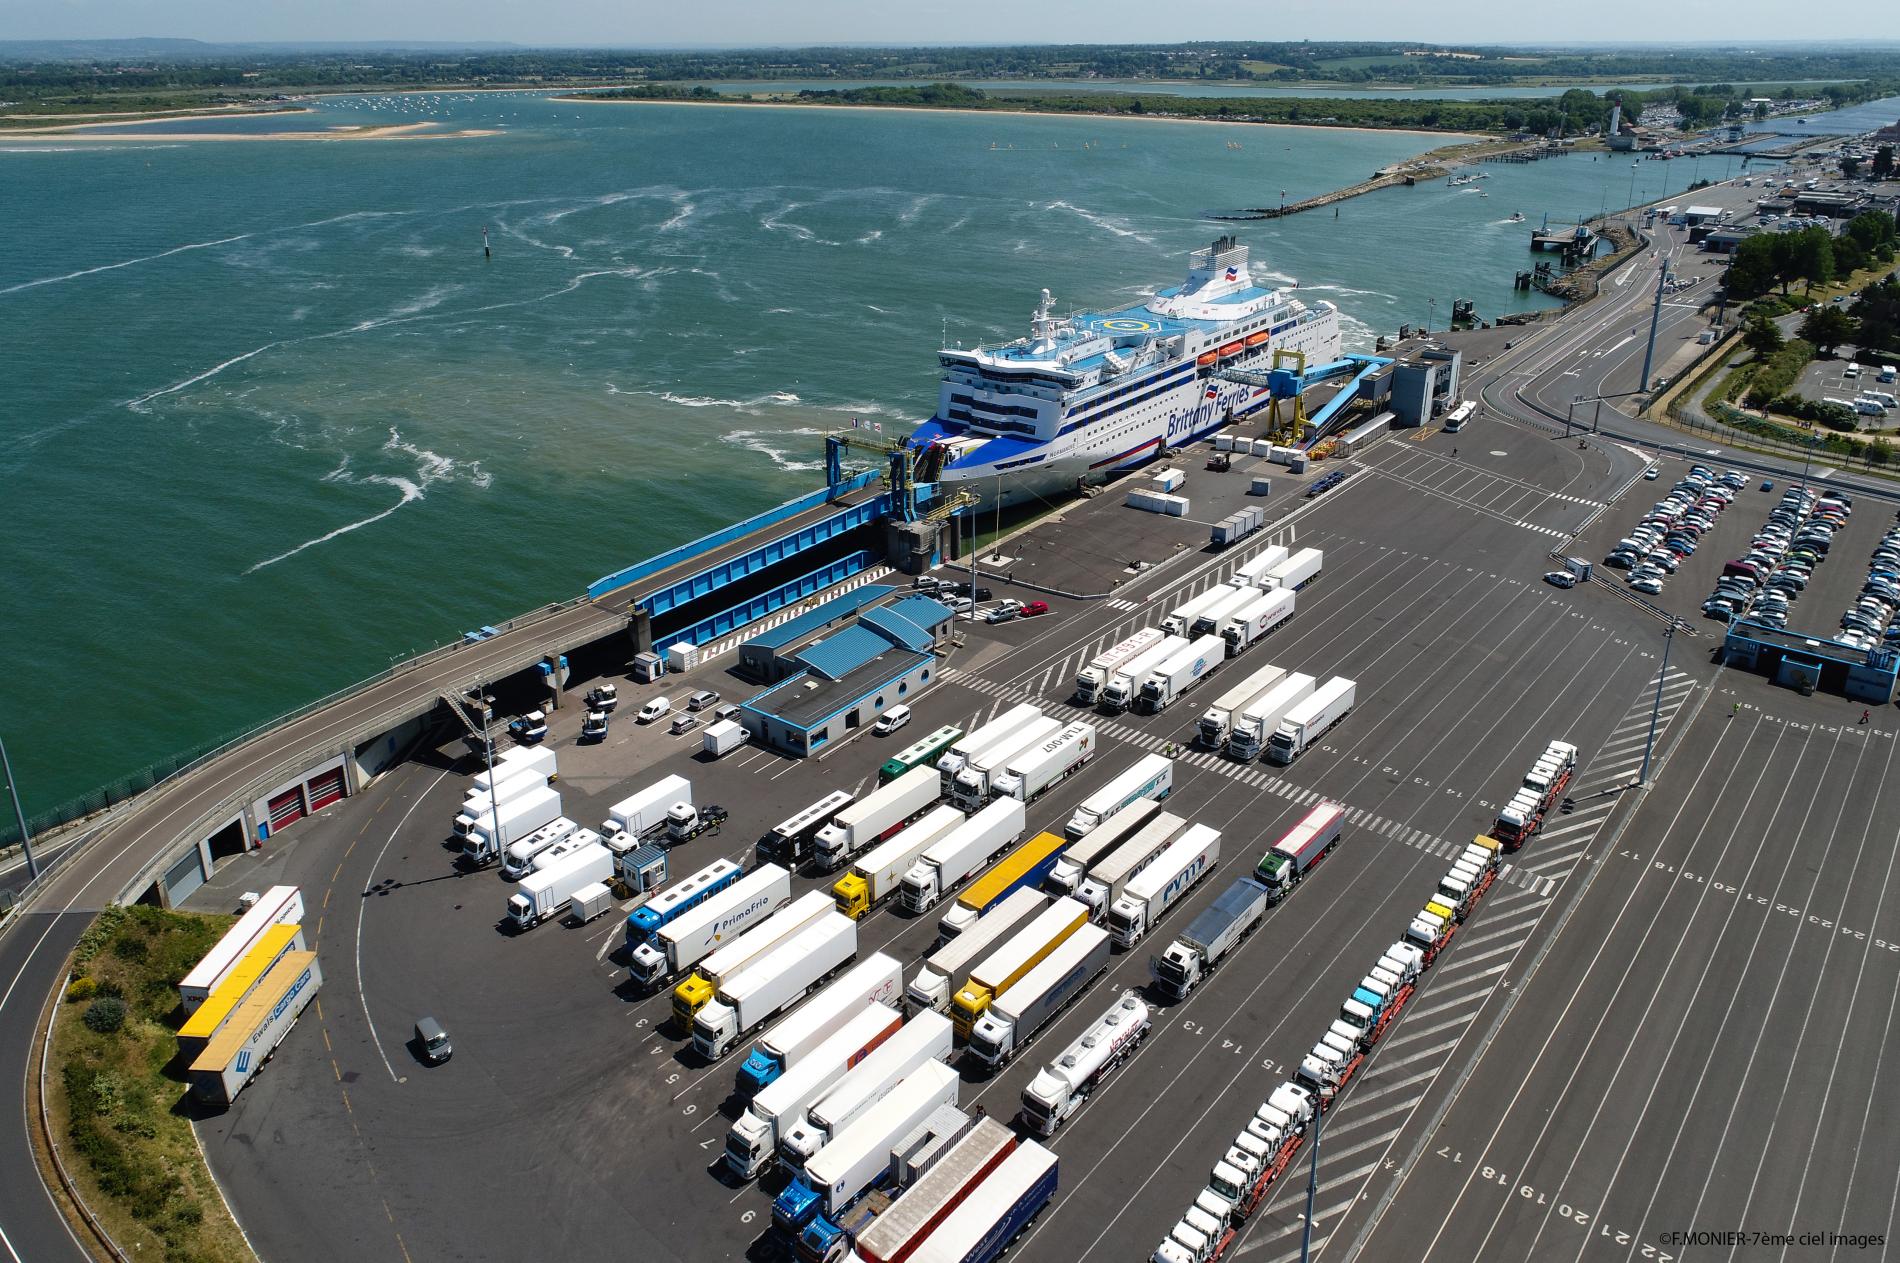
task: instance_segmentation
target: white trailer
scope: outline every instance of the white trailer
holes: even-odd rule
[[[819,830],[816,839],[816,860],[821,871],[834,872],[853,856],[895,833],[903,824],[919,815],[942,795],[941,779],[935,768],[921,767],[911,770],[837,813],[831,822]]]
[[[1300,590],[1313,581],[1321,572],[1323,560],[1323,551],[1315,548],[1303,548],[1272,568],[1263,576],[1259,586],[1269,589],[1281,589]]]
[[[966,812],[974,812],[988,802],[993,792],[993,781],[1018,754],[1035,748],[1064,729],[1061,718],[1039,717],[973,757],[952,778],[950,793],[953,803]]]
[[[1269,545],[1236,569],[1234,582],[1259,588],[1261,578],[1289,556],[1288,547],[1281,545]]]
[[[913,1263],[994,1263],[1003,1256],[1013,1242],[1049,1203],[1058,1184],[1058,1156],[1033,1141],[1023,1141],[953,1210],[910,1257]]]
[[[1288,674],[1284,668],[1269,664],[1258,669],[1219,696],[1197,723],[1197,735],[1202,744],[1211,749],[1218,749],[1232,730],[1233,724],[1250,702],[1263,697]]]
[[[1209,826],[1197,824],[1186,830],[1157,860],[1127,882],[1121,897],[1110,907],[1106,924],[1116,944],[1125,949],[1133,947],[1219,860],[1221,833]]]
[[[1225,583],[1217,583],[1175,608],[1161,623],[1162,630],[1172,637],[1188,637],[1194,622],[1204,611],[1218,602],[1228,598],[1240,589],[1234,585]]]
[[[574,832],[535,854],[525,864],[511,870],[504,867],[502,876],[507,879],[519,881],[531,874],[553,866],[572,854],[591,845],[604,845],[604,839],[591,829],[577,828]]]
[[[278,885],[269,888],[224,934],[208,953],[188,972],[178,985],[185,1013],[190,1016],[221,985],[268,930],[279,924],[300,924],[304,917],[304,907],[299,888],[292,885]]]
[[[1141,685],[1139,695],[1135,700],[1135,708],[1146,713],[1158,713],[1192,688],[1221,665],[1226,657],[1225,644],[1218,636],[1206,635],[1196,639],[1176,652],[1152,670]]]
[[[903,878],[928,848],[965,822],[965,814],[953,806],[943,805],[930,810],[922,817],[854,862],[850,870],[833,884],[832,892],[841,913],[861,920],[898,889]]]
[[[1133,700],[1141,684],[1155,668],[1190,643],[1185,637],[1169,635],[1123,664],[1102,691],[1098,704],[1114,710],[1126,709]]]
[[[901,1029],[835,1082],[808,1110],[803,1118],[795,1121],[780,1134],[779,1155],[783,1166],[801,1178],[810,1159],[905,1079],[930,1061],[949,1062],[953,1047],[951,1021],[936,1012],[924,1012],[909,1020]]]
[[[668,809],[679,803],[690,805],[694,802],[690,782],[683,776],[671,775],[617,803],[610,809],[599,831],[607,838],[624,832],[636,838],[643,838],[656,833],[666,826]]]
[[[1237,611],[1257,598],[1258,591],[1243,585],[1223,584],[1226,593],[1222,598],[1208,605],[1198,613],[1190,624],[1185,634],[1196,637],[1219,634],[1220,630]]]
[[[909,911],[919,914],[926,912],[1004,848],[1019,840],[1027,827],[1023,802],[1005,797],[989,804],[944,838],[931,846],[905,876],[898,897]]]
[[[1176,836],[1187,826],[1187,820],[1164,810],[1104,859],[1093,866],[1076,891],[1076,896],[1089,905],[1091,921],[1100,924],[1105,920],[1107,912],[1122,895],[1128,882],[1163,854]]]
[[[885,1006],[872,1004],[864,1007],[800,1063],[752,1098],[728,1133],[724,1156],[728,1170],[748,1181],[761,1173],[774,1154],[781,1138],[814,1101],[904,1027],[898,1012]]]
[[[1080,995],[1107,968],[1111,954],[1110,935],[1097,925],[1083,925],[1013,986],[995,998],[975,1024],[970,1034],[969,1051],[978,1062],[992,1070],[1000,1068],[1022,1049],[1059,1012]]]
[[[857,1237],[856,1254],[866,1263],[904,1263],[927,1238],[1018,1146],[1014,1131],[988,1116],[980,1121]]]
[[[895,1006],[901,1003],[903,984],[899,962],[880,951],[858,963],[823,989],[817,996],[762,1035],[738,1072],[737,1091],[742,1098],[748,1098],[773,1082],[802,1057],[840,1027],[867,1002]]]
[[[530,874],[507,899],[507,914],[518,931],[524,931],[560,911],[577,891],[588,885],[606,881],[613,873],[613,855],[604,845],[598,845],[576,851],[547,868]]]
[[[1269,592],[1259,592],[1254,599],[1237,609],[1219,631],[1230,656],[1236,656],[1258,641],[1263,639],[1292,617],[1295,611],[1296,593],[1291,589],[1277,589]]]
[[[583,831],[576,822],[562,816],[536,830],[527,836],[511,842],[503,849],[501,868],[502,875],[509,880],[518,880],[543,865],[538,862],[544,856],[552,857],[551,852],[557,845],[584,831],[592,841],[600,841],[599,835],[590,830]]]
[[[549,784],[545,776],[532,769],[510,769],[508,775],[496,779],[492,792],[487,789],[470,789],[452,821],[452,832],[457,836],[465,836],[477,823],[491,815],[496,806],[505,806],[517,798],[533,790],[549,788]]]
[[[928,1010],[948,1012],[953,994],[963,985],[976,962],[1047,906],[1050,899],[1035,890],[1023,887],[1011,893],[1003,901],[982,915],[977,922],[928,956],[906,991],[906,1010],[912,1014]]]
[[[1235,720],[1226,740],[1226,752],[1229,757],[1250,761],[1258,757],[1286,714],[1311,696],[1317,684],[1316,677],[1296,671],[1285,678],[1265,695],[1247,704]]]
[[[1158,628],[1150,627],[1142,629],[1093,658],[1079,674],[1075,682],[1075,700],[1081,705],[1090,705],[1097,701],[1102,691],[1121,666],[1161,641],[1166,634]]]
[[[554,780],[557,774],[557,757],[554,747],[543,746],[518,746],[505,751],[494,758],[492,774],[487,768],[474,776],[470,793],[487,793],[492,777],[497,781],[513,777],[530,770],[540,772],[546,782]]]
[[[690,1032],[693,1016],[713,998],[721,984],[755,961],[764,959],[836,908],[822,891],[807,892],[702,958],[691,976],[674,988],[672,1002],[675,1019],[683,1030]]]
[[[1288,765],[1348,713],[1355,705],[1356,687],[1355,681],[1334,676],[1303,702],[1289,710],[1268,742],[1267,760],[1277,765]]]
[[[1031,722],[1042,717],[1041,708],[1024,702],[1004,712],[995,719],[960,738],[937,762],[936,766],[947,789],[956,774],[974,757],[985,752]]]
[[[1138,800],[1072,844],[1057,860],[1043,883],[1044,889],[1056,895],[1074,895],[1092,868],[1103,862],[1123,843],[1135,835],[1161,811],[1160,803],[1150,800]]]
[[[694,1050],[708,1062],[717,1060],[752,1032],[809,993],[857,955],[856,923],[832,911],[770,954],[723,981],[714,997],[694,1016],[692,1030]]]
[[[648,941],[636,944],[630,954],[630,974],[636,983],[650,988],[691,968],[723,944],[789,905],[791,898],[791,874],[780,866],[764,864],[697,906],[677,916],[657,930]]]
[[[959,1080],[957,1072],[941,1062],[931,1061],[904,1078],[870,1110],[851,1123],[807,1162],[805,1184],[818,1197],[817,1212],[834,1217],[887,1169],[892,1148],[942,1105],[956,1105]]]
[[[1025,803],[1032,802],[1088,762],[1096,751],[1096,730],[1092,724],[1079,721],[1069,724],[1034,748],[1017,754],[1002,773],[992,777],[992,789],[995,795],[1014,798]]]
[[[544,785],[501,805],[499,817],[492,813],[486,813],[472,825],[464,836],[463,854],[477,863],[484,864],[494,861],[510,842],[523,838],[562,816],[561,796],[553,787]]]
[[[1172,760],[1161,754],[1147,754],[1081,803],[1068,821],[1065,832],[1071,841],[1082,839],[1129,806],[1143,800],[1159,801],[1166,798],[1172,789]]]
[[[1126,991],[1108,1010],[1023,1089],[1021,1117],[1038,1136],[1052,1136],[1063,1122],[1072,1116],[1108,1075],[1134,1052],[1151,1028],[1151,1010],[1136,991]]]

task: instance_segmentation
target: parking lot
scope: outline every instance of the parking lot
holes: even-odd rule
[[[1803,370],[1794,388],[1794,392],[1811,401],[1835,400],[1853,406],[1864,396],[1882,396],[1876,402],[1881,411],[1868,410],[1856,414],[1859,428],[1869,430],[1889,429],[1900,422],[1894,406],[1886,403],[1884,397],[1900,397],[1896,389],[1900,382],[1880,382],[1881,365],[1874,363],[1860,363],[1853,347],[1838,348],[1833,358],[1812,360]],[[1854,374],[1849,376],[1850,366],[1854,366]]]
[[[1029,808],[1030,829],[1059,828],[1077,803],[1147,752],[1175,750],[1174,813],[1222,830],[1221,861],[1163,923],[993,1079],[966,1072],[960,1102],[1008,1119],[1028,1078],[1127,988],[1146,985],[1147,959],[1321,797],[1348,809],[1341,848],[1186,1002],[1160,1008],[1151,1039],[1056,1138],[1063,1191],[1016,1249],[1027,1260],[1145,1255],[1180,1215],[1236,1131],[1325,1029],[1354,982],[1403,929],[1467,838],[1484,829],[1550,738],[1581,748],[1575,801],[1512,865],[1326,1124],[1322,1236],[1399,1191],[1419,1136],[1476,1079],[1488,1100],[1509,1080],[1479,1060],[1584,882],[1634,837],[1626,788],[1641,764],[1662,651],[1659,622],[1590,584],[1566,593],[1541,582],[1548,550],[1579,522],[1649,504],[1636,457],[1482,421],[1463,433],[1394,436],[1353,462],[1344,484],[1313,502],[1286,497],[1268,530],[1223,553],[1174,547],[1099,601],[1047,596],[1049,615],[992,625],[966,621],[942,683],[917,698],[908,734],[975,724],[1024,699],[1071,719],[1071,681],[1090,656],[1213,584],[1270,541],[1325,549],[1325,569],[1288,624],[1161,715],[1098,715],[1094,762]],[[213,908],[275,879],[303,884],[327,987],[271,1067],[229,1112],[201,1128],[212,1163],[267,1258],[405,1258],[614,1249],[655,1258],[731,1257],[764,1250],[775,1183],[738,1187],[715,1174],[738,1057],[705,1067],[664,1023],[668,998],[634,993],[615,958],[620,918],[509,935],[498,924],[508,886],[493,873],[455,870],[443,828],[473,769],[453,745],[414,762],[224,870],[192,902]],[[699,755],[699,737],[628,721],[653,687],[622,684],[620,711],[605,743],[577,747],[578,706],[553,713],[566,814],[592,825],[617,798],[672,771],[693,779],[696,801],[729,807],[731,823],[672,852],[675,879],[721,856],[746,859],[762,831],[832,789],[867,790],[879,763],[908,738],[859,735],[803,762],[748,747],[714,764]],[[1241,763],[1188,746],[1193,724],[1226,678],[1266,663],[1358,681],[1357,708],[1288,769]],[[1663,678],[1662,745],[1670,746],[1705,707],[1716,672],[1682,651]],[[886,909],[860,923],[860,955],[886,949],[911,973],[934,939],[936,914],[911,919]],[[1238,1245],[1277,1260],[1298,1249],[1298,1181],[1285,1183]],[[1145,535],[1151,519],[1101,497],[1061,519],[1110,550]],[[436,1015],[456,1039],[454,1060],[425,1070],[404,1041],[421,1013]],[[670,695],[710,681],[731,699],[746,689],[714,670],[665,684]],[[1056,568],[1037,528],[1011,546]]]

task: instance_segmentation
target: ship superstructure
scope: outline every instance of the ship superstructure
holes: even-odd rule
[[[1215,374],[1227,368],[1266,369],[1275,350],[1303,351],[1308,366],[1334,362],[1340,355],[1339,313],[1330,302],[1304,303],[1288,288],[1260,286],[1250,276],[1248,247],[1228,236],[1192,253],[1187,281],[1140,304],[1102,313],[1055,314],[1052,296],[1044,289],[1027,337],[1000,347],[940,351],[943,376],[937,412],[912,437],[937,479],[979,495],[987,505],[1053,495],[1151,459],[1164,447],[1183,446],[1268,403],[1266,388],[1226,381]]]

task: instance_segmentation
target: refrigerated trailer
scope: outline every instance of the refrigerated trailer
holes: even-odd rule
[[[842,867],[850,858],[896,833],[903,825],[928,809],[941,795],[941,779],[935,768],[918,767],[837,813],[831,822],[820,829],[816,836],[816,861],[821,872],[833,872]]]
[[[951,1017],[959,1037],[966,1039],[982,1014],[1088,923],[1087,906],[1072,898],[1057,900],[970,970],[971,974],[952,1000]]]
[[[927,911],[1002,850],[1020,838],[1027,827],[1023,802],[1005,797],[987,805],[926,850],[902,880],[899,897],[906,909],[918,915]]]
[[[994,780],[1004,772],[1009,761],[1025,751],[1034,749],[1064,730],[1064,721],[1051,717],[1038,717],[988,748],[974,755],[952,778],[950,792],[953,803],[966,812],[974,812],[988,802],[994,793]]]
[[[978,1064],[993,1072],[1022,1051],[1053,1017],[1077,999],[1107,968],[1112,950],[1108,933],[1098,926],[1083,924],[1016,984],[997,997],[977,1021],[969,1036],[969,1052]]]
[[[692,1033],[694,1051],[705,1061],[716,1061],[754,1031],[811,992],[855,957],[857,950],[856,923],[832,911],[764,958],[758,960],[722,982],[713,998],[693,1016]]]
[[[1155,668],[1189,644],[1187,637],[1168,635],[1123,664],[1110,679],[1097,700],[1097,705],[1119,711],[1127,708],[1133,700],[1141,684]]]
[[[899,887],[903,877],[931,845],[945,837],[967,819],[964,813],[952,806],[940,805],[855,861],[848,872],[833,884],[832,891],[840,912],[855,919],[861,919],[888,899]]]
[[[1198,722],[1197,734],[1202,744],[1210,749],[1218,749],[1232,730],[1234,721],[1250,703],[1265,697],[1287,674],[1284,668],[1269,664],[1261,667],[1221,694]]]
[[[1226,645],[1228,656],[1236,656],[1277,629],[1293,616],[1296,606],[1296,594],[1291,588],[1257,593],[1256,598],[1240,608],[1224,623],[1219,632]]]
[[[900,965],[893,957],[878,952],[857,963],[806,1003],[761,1036],[737,1073],[737,1094],[747,1100],[781,1076],[803,1056],[838,1030],[868,1002],[894,1006],[900,1004],[903,987]]]
[[[1140,757],[1136,763],[1084,800],[1068,821],[1065,832],[1072,841],[1081,839],[1131,805],[1144,800],[1157,802],[1166,798],[1173,787],[1172,761],[1164,755],[1151,754]]]
[[[1219,861],[1221,833],[1209,826],[1196,824],[1189,827],[1160,857],[1127,882],[1120,898],[1110,907],[1106,924],[1117,946],[1132,948]]]
[[[1026,803],[1033,802],[1087,763],[1096,752],[1096,730],[1092,724],[1078,721],[1070,723],[1035,747],[1018,753],[1008,763],[1002,772],[992,777],[991,788],[994,795],[1011,797]]]
[[[1139,631],[1096,656],[1078,675],[1075,684],[1075,700],[1082,705],[1092,705],[1098,700],[1104,688],[1122,666],[1160,642],[1167,635],[1158,628],[1150,627]]]
[[[1267,744],[1267,760],[1277,765],[1287,765],[1309,748],[1353,709],[1356,698],[1356,683],[1337,675],[1315,690],[1311,696],[1288,711]]]
[[[1032,722],[1043,717],[1041,709],[1033,704],[1022,703],[1004,712],[995,719],[977,728],[955,742],[935,763],[947,790],[958,773],[976,756],[986,752]]]
[[[1188,825],[1183,817],[1164,811],[1158,814],[1123,844],[1094,866],[1082,881],[1075,895],[1090,906],[1091,920],[1101,924],[1109,909],[1120,899],[1128,882],[1166,851],[1170,843]]]
[[[929,1010],[948,1012],[953,994],[967,981],[971,967],[1049,904],[1049,898],[1032,889],[1021,887],[980,917],[976,924],[930,953],[907,988],[905,1001],[907,1013]]]
[[[691,975],[675,987],[672,996],[673,1016],[681,1027],[690,1032],[694,1015],[712,999],[723,982],[756,960],[762,959],[835,910],[835,902],[821,890],[806,892],[733,938],[729,938],[700,960]]]
[[[772,1160],[781,1139],[809,1107],[854,1067],[859,1065],[903,1029],[902,1019],[894,1009],[869,1003],[800,1063],[752,1098],[728,1132],[724,1154],[725,1166],[737,1177],[748,1180],[760,1175]]]
[[[1203,635],[1188,644],[1155,668],[1141,684],[1134,708],[1144,713],[1158,713],[1195,687],[1224,663],[1226,656],[1225,644],[1219,636]]]
[[[629,964],[630,976],[640,986],[653,988],[688,971],[750,929],[786,908],[791,900],[791,874],[784,869],[767,863],[722,887],[717,893],[696,902],[694,906],[669,918],[645,940],[633,946]],[[630,919],[629,933],[635,932]]]
[[[839,1079],[780,1135],[779,1152],[781,1163],[793,1176],[802,1176],[809,1160],[836,1136],[874,1106],[900,1082],[930,1061],[948,1062],[953,1048],[951,1023],[939,1013],[924,1012],[909,1020],[897,1034]]]
[[[1269,738],[1276,732],[1281,721],[1292,708],[1310,697],[1317,685],[1316,677],[1295,671],[1283,679],[1264,695],[1249,702],[1234,719],[1226,738],[1225,749],[1229,757],[1250,761],[1261,754]]]
[[[1091,869],[1105,860],[1125,841],[1132,837],[1161,811],[1160,802],[1144,798],[1122,809],[1104,823],[1073,842],[1051,869],[1043,888],[1058,896],[1074,894]]]
[[[1037,834],[1011,852],[961,893],[939,922],[940,941],[949,941],[974,925],[983,914],[1019,889],[1039,887],[1068,846],[1066,839],[1047,832]]]
[[[178,987],[185,1014],[190,1015],[218,988],[273,925],[302,923],[304,907],[299,888],[292,885],[277,885],[269,888],[220,938],[212,948],[179,982]]]

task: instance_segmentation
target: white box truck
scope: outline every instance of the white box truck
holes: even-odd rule
[[[723,720],[710,725],[702,735],[702,752],[713,758],[719,758],[745,744],[749,734],[742,726],[732,720]]]
[[[1155,668],[1189,644],[1185,637],[1169,635],[1123,664],[1103,690],[1097,705],[1116,711],[1126,709],[1133,700],[1141,684]]]
[[[989,1070],[999,1069],[1024,1048],[1053,1017],[1082,994],[1107,968],[1111,954],[1110,935],[1100,927],[1084,924],[1016,984],[995,998],[973,1027],[968,1047],[975,1060]]]
[[[473,776],[471,793],[487,793],[492,778],[496,781],[508,779],[530,770],[539,772],[546,781],[552,782],[557,776],[557,758],[555,748],[547,746],[520,746],[509,749],[494,757],[492,774],[487,768]]]
[[[484,814],[464,836],[463,853],[473,864],[484,865],[497,859],[508,844],[523,838],[562,816],[561,795],[551,787],[544,785],[503,804],[498,817],[491,813]]]
[[[1023,703],[1009,709],[990,722],[979,727],[962,737],[939,758],[936,765],[947,790],[956,775],[972,758],[1011,736],[1015,732],[1043,716],[1041,709],[1033,704]]]
[[[1103,862],[1124,842],[1132,837],[1161,811],[1159,801],[1137,800],[1072,844],[1057,860],[1043,882],[1043,889],[1058,896],[1074,894],[1091,869]]]
[[[1163,810],[1122,845],[1091,867],[1074,894],[1089,905],[1091,920],[1098,924],[1104,922],[1108,910],[1121,896],[1128,882],[1164,853],[1172,841],[1188,824],[1182,817]]]
[[[1014,757],[1026,750],[1033,749],[1063,730],[1065,724],[1060,719],[1040,716],[1004,739],[973,755],[952,779],[950,793],[953,803],[964,812],[974,812],[990,800],[993,792],[992,781]]]
[[[568,856],[590,845],[604,845],[606,841],[591,829],[579,828],[552,845],[540,850],[529,858],[526,863],[509,869],[505,850],[503,873],[504,878],[518,882],[531,874],[555,865]]]
[[[1172,760],[1161,754],[1147,754],[1083,801],[1072,815],[1065,828],[1065,834],[1071,841],[1082,839],[1131,805],[1144,800],[1157,802],[1167,797],[1172,788]]]
[[[556,819],[525,837],[509,843],[502,851],[501,873],[506,879],[517,881],[541,865],[537,861],[561,843],[584,831],[592,841],[600,841],[599,835],[590,830],[584,830],[575,822],[563,816]]]
[[[1159,713],[1213,672],[1226,660],[1225,642],[1216,635],[1204,635],[1194,640],[1158,665],[1142,683],[1134,705],[1136,710],[1150,714]]]
[[[1259,592],[1247,586],[1228,584],[1222,586],[1226,592],[1221,599],[1209,604],[1196,615],[1184,634],[1194,637],[1217,635],[1234,613],[1257,598]]]
[[[862,1061],[850,1069],[810,1106],[803,1119],[797,1120],[780,1134],[779,1155],[782,1163],[793,1175],[802,1177],[810,1159],[905,1079],[929,1061],[949,1062],[953,1047],[951,1022],[936,1012],[924,1012],[913,1018]]]
[[[1303,702],[1289,710],[1268,742],[1266,757],[1270,763],[1283,766],[1291,763],[1353,709],[1356,693],[1355,681],[1334,676]]]
[[[507,899],[506,914],[518,931],[524,931],[560,911],[577,891],[588,885],[606,881],[613,873],[613,855],[605,846],[597,845],[574,852],[548,868],[530,874]]]
[[[1318,577],[1322,569],[1323,551],[1315,548],[1303,548],[1269,570],[1262,578],[1260,586],[1264,588],[1299,590],[1305,587]]]
[[[1097,701],[1102,691],[1119,668],[1132,659],[1160,642],[1166,634],[1158,628],[1150,627],[1140,630],[1094,657],[1076,678],[1074,699],[1080,705],[1092,705]]]
[[[668,810],[677,804],[693,805],[693,796],[690,782],[684,776],[670,775],[615,804],[609,811],[599,831],[608,838],[623,832],[635,838],[645,838],[666,828]]]
[[[967,817],[954,806],[942,805],[931,810],[922,817],[854,862],[849,871],[831,887],[840,912],[859,921],[888,899],[899,887],[903,878],[929,847],[963,824]]]
[[[630,954],[630,975],[642,987],[654,987],[689,970],[720,947],[788,906],[791,900],[791,874],[783,868],[768,864],[759,866],[710,898],[665,923],[647,941],[636,944]]]
[[[903,878],[899,898],[906,910],[922,915],[1006,847],[1020,839],[1026,828],[1024,803],[1012,798],[1003,798],[990,803],[941,840],[933,844]]]
[[[1125,949],[1131,948],[1204,876],[1219,863],[1221,833],[1208,825],[1193,824],[1155,861],[1128,881],[1121,895],[1109,909],[1106,925],[1116,944]]]
[[[1197,722],[1197,736],[1202,745],[1210,749],[1219,749],[1231,731],[1235,720],[1249,703],[1264,696],[1287,675],[1284,668],[1269,664],[1258,669],[1222,693]]]
[[[903,1028],[900,1014],[885,1005],[867,1005],[800,1063],[754,1097],[728,1132],[724,1155],[727,1168],[741,1179],[751,1179],[761,1174],[776,1152],[781,1137],[815,1100]]]
[[[942,794],[941,778],[935,768],[918,766],[838,812],[831,822],[819,830],[816,839],[816,860],[821,872],[835,872],[855,855],[891,835],[934,803]]]
[[[1262,697],[1248,703],[1235,720],[1226,740],[1227,756],[1249,762],[1258,757],[1286,714],[1310,697],[1317,685],[1315,676],[1296,672],[1287,676]]]
[[[1193,624],[1203,611],[1217,603],[1228,598],[1240,590],[1237,586],[1226,583],[1216,583],[1201,593],[1187,600],[1173,610],[1161,623],[1161,628],[1168,636],[1185,638],[1190,635]]]
[[[708,1062],[718,1060],[751,1033],[809,993],[855,957],[857,949],[856,923],[832,911],[781,947],[722,982],[714,997],[693,1018],[692,1035],[695,1052]]]
[[[498,805],[504,807],[517,798],[531,791],[550,787],[547,779],[536,770],[511,770],[508,775],[496,780],[492,793],[487,789],[472,789],[465,797],[452,821],[452,832],[457,836],[464,836],[480,821],[487,818]]]
[[[977,922],[928,956],[907,988],[905,1001],[907,1013],[927,1011],[948,1012],[953,994],[964,985],[974,965],[1051,902],[1047,896],[1028,888],[1019,888],[979,918]]]
[[[813,890],[801,896],[735,938],[729,938],[700,961],[691,975],[673,989],[672,999],[673,1015],[681,1028],[690,1033],[693,1016],[713,998],[722,983],[754,962],[765,958],[836,908],[825,893]]]
[[[1290,589],[1278,589],[1259,593],[1255,598],[1235,611],[1222,627],[1219,633],[1226,645],[1228,656],[1236,656],[1267,636],[1292,617],[1295,611],[1296,593]]]
[[[898,1006],[904,989],[900,966],[894,958],[880,951],[854,965],[813,998],[760,1037],[738,1072],[737,1091],[746,1100],[780,1077],[804,1055],[838,1029],[867,1002]]]
[[[1034,748],[1017,754],[1000,774],[992,777],[992,790],[995,795],[1014,798],[1025,803],[1032,802],[1087,763],[1094,755],[1096,748],[1096,730],[1092,724],[1078,721],[1069,724]]]

